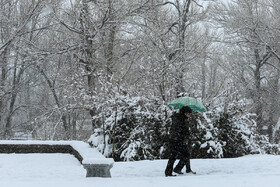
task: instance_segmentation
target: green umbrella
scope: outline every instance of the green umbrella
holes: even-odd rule
[[[172,101],[169,105],[169,106],[173,106],[175,110],[176,109],[179,109],[184,106],[189,106],[193,111],[197,111],[204,112],[206,111],[206,109],[202,103],[196,99],[191,97],[180,97]]]

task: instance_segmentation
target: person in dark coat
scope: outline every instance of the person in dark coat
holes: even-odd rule
[[[190,134],[189,129],[189,124],[188,119],[191,115],[192,111],[191,107],[185,106],[180,109],[179,113],[176,113],[171,116],[172,122],[170,133],[169,144],[170,154],[168,162],[166,167],[165,174],[167,176],[177,176],[172,174],[173,171],[178,174],[183,174],[181,170],[182,170],[185,165],[186,167],[186,172],[192,172],[191,168],[190,167],[190,152],[187,145],[189,138]],[[178,163],[174,169],[173,170],[173,166],[176,160],[176,158],[180,159]]]

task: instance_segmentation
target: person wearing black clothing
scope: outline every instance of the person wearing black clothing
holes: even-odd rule
[[[189,129],[189,124],[188,119],[191,115],[192,111],[191,107],[185,106],[180,109],[179,113],[176,113],[171,116],[172,122],[170,133],[169,145],[170,153],[169,159],[166,167],[165,174],[167,176],[177,176],[172,174],[173,171],[179,174],[183,174],[181,170],[182,170],[185,165],[186,167],[186,172],[192,172],[190,166],[190,152],[188,148],[187,143],[189,139],[190,134]],[[173,166],[176,160],[176,158],[180,159],[179,162],[173,170]]]

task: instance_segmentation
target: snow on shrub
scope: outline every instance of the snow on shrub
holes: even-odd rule
[[[106,110],[101,110],[94,120],[101,121],[100,126],[96,127],[94,133],[88,141],[107,157],[112,157],[116,161],[124,161],[150,159],[164,159],[168,158],[168,136],[171,123],[170,117],[174,111],[165,104],[156,99],[150,99],[143,97],[131,97],[128,95],[119,95],[106,101]],[[221,102],[218,104],[210,104],[206,113],[194,112],[190,120],[191,128],[191,134],[189,143],[192,158],[209,158],[236,157],[248,154],[261,153],[268,153],[279,154],[279,147],[271,145],[266,137],[257,134],[255,121],[256,115],[251,113],[247,109],[248,101],[244,99],[234,99],[230,102]]]

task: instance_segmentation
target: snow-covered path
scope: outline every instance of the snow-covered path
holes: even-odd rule
[[[266,186],[271,187],[280,187],[280,156],[268,155],[251,155],[239,158],[229,159],[195,159],[191,160],[193,170],[198,171],[197,175],[186,174],[176,177],[164,177],[164,171],[167,160],[146,161],[132,162],[117,162],[111,170],[112,178],[85,178],[85,171],[78,161],[74,156],[66,154],[0,154],[0,187],[54,187],[91,187],[95,186],[102,187],[165,187],[175,186],[178,187],[262,187]]]

